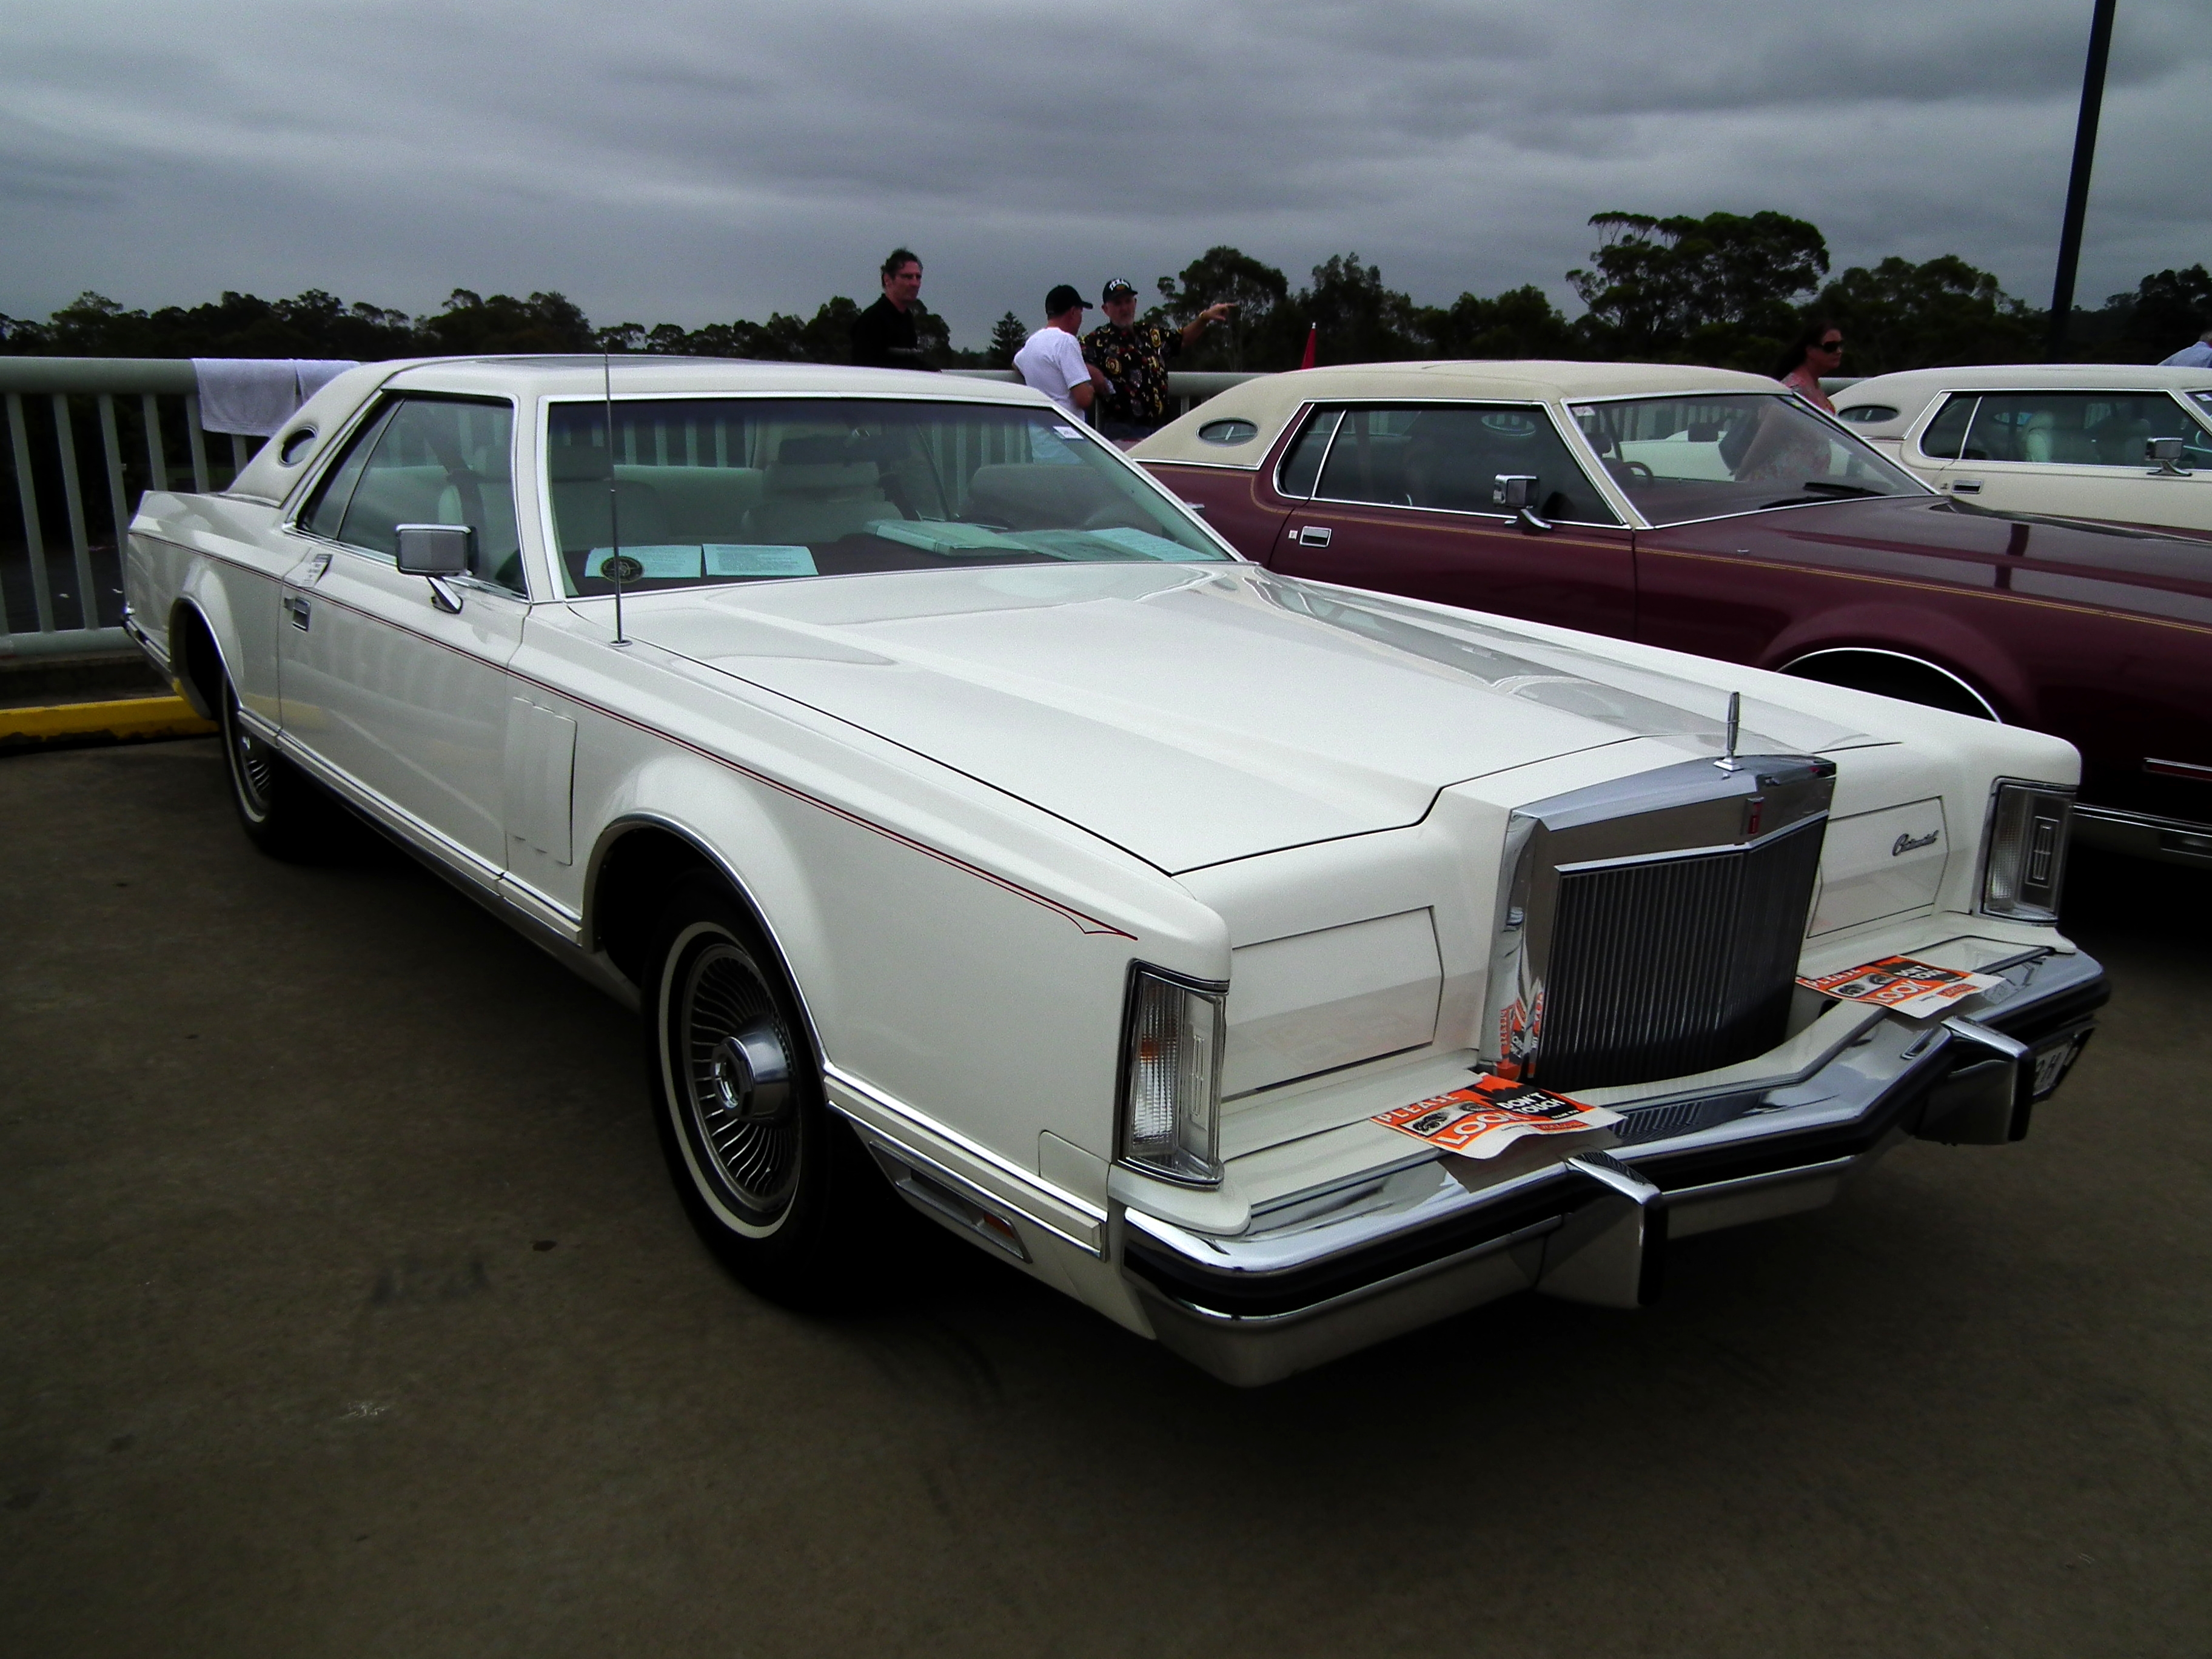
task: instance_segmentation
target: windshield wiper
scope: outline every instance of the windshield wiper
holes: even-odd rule
[[[1879,489],[1825,480],[1808,480],[1802,485],[1804,489],[1821,495],[1840,497],[1863,497],[1885,495],[1887,492]]]

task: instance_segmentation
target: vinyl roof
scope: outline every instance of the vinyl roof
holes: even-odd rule
[[[1762,376],[1695,366],[1531,360],[1498,361],[1449,360],[1340,366],[1256,377],[1211,399],[1133,448],[1133,459],[1255,465],[1285,422],[1303,403],[1316,401],[1462,398],[1553,402],[1620,395],[1657,395],[1673,392],[1776,392],[1779,383]],[[1258,431],[1243,443],[1224,445],[1199,438],[1200,428],[1233,416],[1255,422]]]

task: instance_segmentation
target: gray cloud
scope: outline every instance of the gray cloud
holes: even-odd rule
[[[834,290],[866,297],[882,248],[905,240],[929,260],[927,296],[973,344],[1002,309],[1030,315],[1050,282],[1152,277],[1224,240],[1303,276],[1326,254],[1355,247],[1425,301],[1536,282],[1565,299],[1564,270],[1587,258],[1591,212],[1784,209],[1821,225],[1839,264],[1956,251],[2031,299],[2047,295],[2087,20],[2082,0],[1989,0],[1967,7],[1872,0],[1847,9],[1792,0],[1687,0],[1664,9],[1615,0],[1185,5],[1127,0],[1105,27],[1076,35],[1004,0],[783,7],[664,0],[622,11],[580,0],[443,8],[419,0],[313,9],[264,0],[121,0],[0,21],[0,187],[14,233],[0,244],[0,311],[38,314],[89,286],[137,305],[308,287],[425,310],[453,287],[563,289],[599,319],[701,321],[812,307]],[[2081,292],[2095,298],[2154,268],[2203,259],[2201,201],[2175,183],[2212,136],[2201,92],[2212,51],[2187,0],[2130,0],[2117,40]]]

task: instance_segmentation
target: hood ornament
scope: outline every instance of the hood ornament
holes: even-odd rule
[[[1725,772],[1733,772],[1739,769],[1737,753],[1740,730],[1741,698],[1740,692],[1730,692],[1727,712],[1723,756],[1714,762],[1715,766]]]

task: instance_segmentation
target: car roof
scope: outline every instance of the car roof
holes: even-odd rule
[[[1937,392],[1954,391],[1994,392],[2054,390],[2110,391],[2212,390],[2212,368],[2169,368],[2136,364],[2067,363],[1970,365],[1899,371],[1860,380],[1837,393],[1834,399],[1839,410],[1869,403],[1903,404],[1915,399],[1914,412]]]
[[[1049,404],[1042,394],[1017,383],[945,374],[832,365],[721,358],[640,356],[605,357],[590,355],[445,357],[384,366],[392,372],[385,383],[396,390],[477,392],[525,396],[598,395],[610,386],[617,395],[659,394],[693,395],[770,393],[928,396],[966,401]]]
[[[899,397],[1056,409],[1042,394],[1020,384],[959,374],[732,359],[583,355],[484,356],[388,361],[361,364],[336,376],[279,429],[285,434],[310,430],[315,439],[287,463],[277,441],[264,444],[226,492],[265,501],[282,501],[313,470],[313,463],[361,406],[384,390],[514,398],[599,396],[610,388],[617,396],[811,395]]]
[[[1448,360],[1346,365],[1262,375],[1221,392],[1133,447],[1135,459],[1255,465],[1287,419],[1304,403],[1336,400],[1485,399],[1556,402],[1626,395],[1779,392],[1779,383],[1762,376],[1697,366],[1545,360]],[[1199,438],[1200,428],[1226,418],[1249,420],[1259,428],[1251,439],[1226,446]]]

